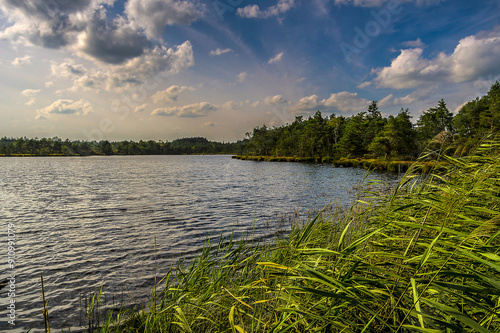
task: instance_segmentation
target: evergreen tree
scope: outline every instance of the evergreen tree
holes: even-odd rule
[[[422,146],[423,147],[427,145],[429,141],[439,134],[443,132],[453,133],[454,129],[452,123],[453,115],[448,109],[444,100],[442,99],[438,102],[438,106],[434,108],[431,108],[422,114],[417,122],[417,128],[419,140]]]
[[[366,114],[367,113],[363,112],[351,117],[347,120],[345,128],[344,133],[339,143],[339,147],[341,154],[347,157],[358,157],[363,156],[366,152],[363,139],[363,134],[365,131],[367,122],[366,121]]]

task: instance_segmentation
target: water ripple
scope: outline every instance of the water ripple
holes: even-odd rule
[[[365,171],[358,169],[336,169],[327,165],[291,163],[262,163],[235,160],[227,156],[115,156],[111,157],[25,158],[0,158],[0,191],[1,195],[0,220],[15,224],[16,238],[16,282],[17,326],[10,332],[24,332],[31,327],[33,332],[43,332],[40,273],[43,273],[46,297],[49,301],[52,329],[76,328],[85,323],[85,299],[103,286],[106,310],[135,302],[147,302],[153,284],[155,236],[157,241],[157,264],[159,272],[165,273],[181,258],[188,261],[197,255],[209,238],[229,237],[233,231],[236,237],[254,233],[262,241],[273,238],[276,230],[268,225],[280,213],[315,211],[330,203],[349,204],[354,198],[353,186],[363,178]],[[394,180],[396,176],[385,174],[371,174],[379,179]],[[6,229],[0,235],[0,248],[7,246]],[[0,273],[0,280],[7,278],[6,273]]]

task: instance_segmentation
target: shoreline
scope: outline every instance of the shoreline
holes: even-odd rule
[[[331,164],[335,167],[359,167],[372,170],[394,172],[406,172],[413,164],[418,163],[424,173],[427,173],[434,169],[443,169],[447,164],[443,162],[428,161],[430,162],[414,161],[382,160],[378,159],[345,158],[335,159],[327,157],[305,157],[265,156],[233,155],[232,158],[242,160],[272,162],[300,162],[324,164]]]

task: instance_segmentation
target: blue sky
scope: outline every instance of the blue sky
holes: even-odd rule
[[[450,110],[455,112],[466,102],[486,93],[491,84],[500,77],[500,0],[264,0],[260,1],[238,0],[129,0],[125,1],[103,0],[0,0],[0,136],[54,137],[90,140],[154,139],[171,140],[181,137],[204,136],[212,140],[231,141],[243,138],[245,133],[262,124],[273,126],[291,122],[298,115],[308,116],[319,110],[325,115],[333,114],[348,116],[365,110],[371,100],[377,100],[383,115],[396,114],[402,108],[409,108],[415,122],[420,114],[444,98]]]

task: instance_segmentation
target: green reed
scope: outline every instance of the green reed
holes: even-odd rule
[[[117,317],[109,316],[100,331],[105,332],[454,332],[500,332],[500,154],[500,140],[489,140],[482,143],[471,156],[456,158],[442,156],[438,171],[420,172],[429,164],[414,162],[394,190],[382,194],[376,187],[359,193],[357,203],[347,209],[338,208],[321,212],[304,225],[294,224],[289,234],[268,244],[248,239],[221,238],[215,243],[209,241],[196,259],[186,266],[181,261],[154,285],[153,298],[145,310],[121,312]]]

